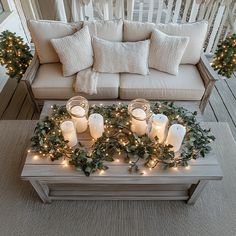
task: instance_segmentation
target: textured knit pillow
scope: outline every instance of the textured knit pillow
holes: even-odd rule
[[[199,22],[190,23],[178,24],[160,24],[156,25],[156,28],[161,31],[169,35],[175,36],[188,37],[189,37],[189,42],[186,49],[181,61],[181,64],[196,64],[199,62],[201,53],[203,49],[204,42],[207,34],[208,25],[208,21],[201,21]]]
[[[155,28],[155,25],[156,24],[147,22],[145,23],[134,21],[132,21],[124,20],[124,31],[123,40],[125,41],[129,41],[133,42],[136,41],[140,41],[150,39],[151,34],[152,32]]]
[[[82,22],[72,23],[65,23],[57,21],[39,20],[29,20],[28,23],[33,42],[34,42],[37,53],[41,64],[59,62],[59,60],[58,56],[53,47],[50,41],[52,39],[61,38],[67,36],[68,36],[74,33],[78,30],[82,28]]]
[[[63,66],[63,75],[66,76],[70,76],[84,69],[91,67],[93,63],[93,53],[90,34],[87,26],[84,27],[84,28],[70,36],[65,37],[60,39],[52,39],[51,42],[54,48],[58,55]]]
[[[129,42],[125,43],[121,42],[112,42],[101,39],[94,37],[93,39],[94,59],[94,63],[93,67],[95,71],[99,72],[114,73],[120,73],[124,72],[131,73],[146,75],[149,73],[148,66],[148,62],[149,46],[150,42],[149,40],[136,42]]]
[[[165,34],[158,30],[154,30],[151,36],[150,44],[149,63],[149,67],[171,74],[177,75],[179,66],[186,47],[190,38],[187,37],[169,36]]]
[[[123,31],[123,20],[121,19],[117,19],[115,20],[104,20],[90,21],[86,21],[84,22],[84,26],[88,26],[90,34],[93,38],[95,36],[106,40],[113,41],[121,42],[122,41]]]

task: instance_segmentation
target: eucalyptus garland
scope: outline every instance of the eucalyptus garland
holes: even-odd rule
[[[183,143],[180,154],[176,156],[171,149],[172,146],[158,143],[158,139],[151,141],[147,135],[139,137],[130,130],[130,117],[128,113],[128,106],[123,104],[102,106],[93,105],[89,110],[89,115],[93,113],[99,113],[104,117],[105,125],[105,130],[102,136],[95,141],[91,149],[87,151],[80,142],[77,148],[74,149],[68,146],[68,141],[64,140],[60,127],[60,123],[71,118],[64,106],[52,105],[52,114],[37,123],[34,135],[31,140],[31,151],[36,153],[45,158],[51,158],[52,161],[61,159],[63,158],[69,160],[69,164],[75,166],[78,170],[82,170],[86,176],[98,170],[105,170],[108,168],[105,164],[106,161],[113,161],[117,157],[125,162],[129,163],[129,172],[141,172],[139,166],[143,165],[149,168],[155,168],[158,164],[164,168],[182,166],[188,166],[188,161],[202,156],[203,157],[211,151],[210,143],[216,139],[211,133],[209,129],[203,129],[196,119],[197,112],[190,112],[184,108],[178,107],[172,103],[168,102],[159,102],[150,105],[154,114],[165,114],[169,120],[169,126],[176,123],[184,125],[187,131]]]

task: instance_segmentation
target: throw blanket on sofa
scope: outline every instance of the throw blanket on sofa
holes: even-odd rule
[[[75,82],[74,83],[74,88],[75,92],[84,93],[86,93],[90,95],[95,94],[97,94],[97,82],[98,80],[99,72],[95,72],[92,68],[88,68],[77,73]]]

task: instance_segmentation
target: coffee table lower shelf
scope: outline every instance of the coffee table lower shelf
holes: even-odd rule
[[[190,189],[195,189],[200,184],[161,184],[157,185],[149,184],[88,184],[70,184],[48,183],[32,180],[30,181],[41,198],[45,202],[50,202],[53,200],[190,200]]]
[[[89,177],[83,176],[83,173],[72,169],[73,167],[65,167],[58,165],[51,165],[51,172],[49,175],[48,165],[35,165],[29,164],[24,166],[22,174],[22,179],[30,181],[30,182],[44,203],[50,203],[54,200],[186,200],[188,204],[194,204],[200,195],[201,192],[209,180],[218,180],[222,179],[220,167],[215,165],[207,166],[208,174],[204,176],[196,176],[196,169],[201,168],[205,169],[204,166],[193,166],[190,171],[180,167],[177,171],[171,170],[160,170],[152,171],[150,175],[142,176],[138,174],[130,174],[112,175],[115,166],[102,175],[98,173]],[[53,173],[56,171],[52,169],[56,167],[59,171],[60,168],[60,173],[56,177]],[[37,176],[32,176],[32,172],[36,174],[42,173]],[[123,170],[127,172],[127,167],[123,166]],[[37,172],[35,168],[38,168]],[[68,175],[69,172],[71,176]]]

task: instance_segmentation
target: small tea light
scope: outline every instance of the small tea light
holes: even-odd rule
[[[68,144],[69,147],[72,147],[76,145],[77,143],[77,138],[76,131],[74,125],[72,121],[64,121],[60,126],[63,136],[65,140],[69,141]]]

